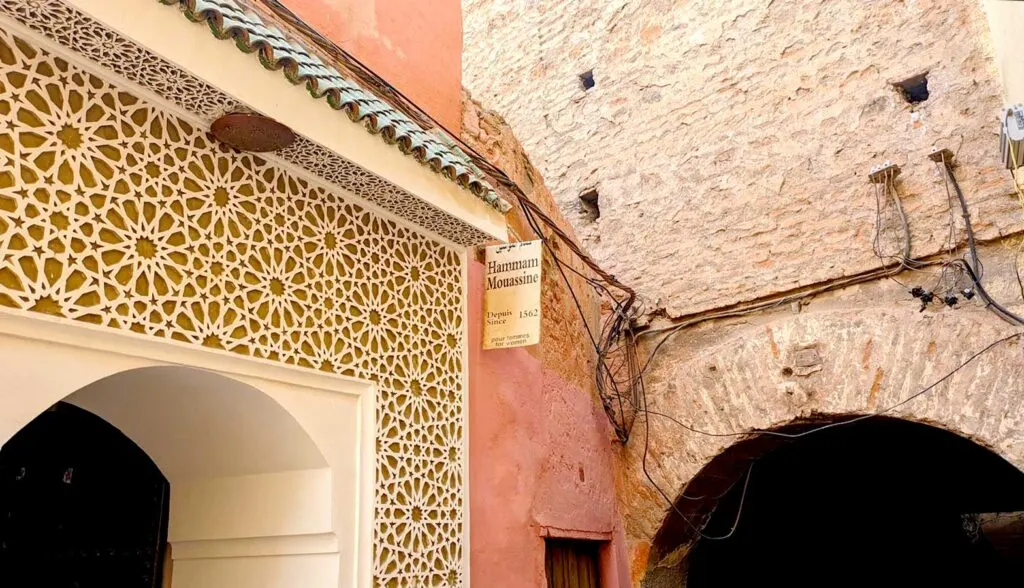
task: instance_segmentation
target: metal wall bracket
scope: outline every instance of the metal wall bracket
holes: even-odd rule
[[[933,146],[931,151],[928,156],[929,159],[938,163],[947,163],[953,166],[954,154],[950,149],[946,148],[939,149],[939,148]]]
[[[878,184],[886,183],[893,180],[900,175],[901,171],[898,165],[894,164],[889,161],[887,161],[882,164],[873,166],[868,176],[870,182]]]

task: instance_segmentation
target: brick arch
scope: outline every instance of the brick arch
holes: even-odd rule
[[[659,359],[648,387],[649,407],[703,431],[719,432],[777,428],[795,423],[874,412],[907,397],[935,381],[988,344],[1012,332],[1011,328],[983,311],[967,310],[921,315],[913,311],[886,309],[860,309],[805,313],[742,329],[731,337],[703,348],[684,361],[672,363],[672,356]],[[992,349],[930,393],[890,413],[892,417],[929,424],[951,431],[997,453],[1018,468],[1024,468],[1024,389],[1024,367],[1017,342],[1011,342]],[[740,439],[735,437],[710,437],[690,432],[662,417],[651,415],[647,468],[660,489],[676,498],[703,468]],[[644,556],[668,512],[665,501],[640,471],[645,433],[643,423],[637,424],[625,457],[638,485],[623,492],[624,512],[630,512],[628,534],[635,540],[637,564],[646,559],[645,569],[666,555],[654,549]]]
[[[739,534],[757,533],[758,523],[749,523],[750,517],[764,519],[764,487],[757,488],[762,500],[749,496],[747,502],[762,502],[760,515],[738,507],[749,476],[756,477],[752,489],[767,481],[768,487],[780,483],[778,468],[779,459],[801,464],[801,470],[811,477],[821,475],[821,468],[807,468],[808,462],[793,461],[793,450],[806,459],[807,452],[819,451],[831,456],[838,447],[852,448],[852,455],[872,455],[870,447],[886,446],[888,453],[895,452],[888,464],[898,463],[901,471],[908,462],[907,455],[913,455],[915,461],[932,464],[916,475],[901,482],[884,474],[886,465],[879,470],[867,469],[857,475],[867,479],[893,481],[900,488],[911,478],[921,485],[934,487],[938,476],[948,495],[963,497],[967,488],[985,488],[981,493],[958,499],[961,505],[986,506],[981,512],[1016,511],[1023,507],[1024,473],[989,448],[940,427],[887,416],[851,421],[854,415],[819,415],[772,429],[773,432],[796,433],[809,431],[828,424],[851,423],[847,426],[822,430],[813,437],[789,439],[763,434],[753,435],[738,441],[713,458],[684,488],[685,496],[676,496],[675,507],[685,518],[669,512],[652,542],[651,555],[642,583],[643,588],[680,588],[730,571],[720,569],[723,559],[722,552],[710,559],[701,549],[721,549],[717,541],[706,541],[700,537],[701,531],[720,537],[744,515]],[[727,561],[744,564],[744,550],[733,544]],[[846,469],[857,464],[841,457],[832,462],[832,468]],[[820,507],[808,507],[820,517],[829,517],[829,511],[818,511]],[[803,482],[786,480],[791,486],[803,488]],[[793,508],[793,503],[779,506],[784,513]],[[936,501],[950,500],[939,493]],[[755,472],[751,464],[760,464],[760,471]],[[797,545],[791,549],[804,554]]]

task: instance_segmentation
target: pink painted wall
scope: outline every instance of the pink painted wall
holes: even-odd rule
[[[461,90],[462,27],[461,0],[281,0],[285,5],[311,26],[343,48],[401,91],[436,120],[457,135],[461,127]]]
[[[603,588],[626,588],[630,582],[624,538],[616,507],[612,451],[606,417],[591,393],[565,380],[552,365],[543,365],[541,347],[490,351],[481,351],[481,326],[483,265],[473,260],[469,271],[470,395],[469,417],[470,465],[471,585],[490,588],[526,588],[546,586],[544,535],[610,540],[602,554]]]

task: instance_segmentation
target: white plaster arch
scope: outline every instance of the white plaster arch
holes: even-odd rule
[[[319,469],[328,465],[319,449],[298,422],[276,401],[253,386],[215,372],[183,366],[153,366],[120,372],[87,385],[68,396],[64,400],[99,416],[120,430],[148,454],[168,480],[173,482],[213,476],[242,476],[294,470]]]
[[[857,308],[790,315],[736,331],[726,338],[683,359],[666,352],[653,367],[648,389],[649,410],[668,414],[697,429],[716,433],[770,429],[819,415],[854,415],[872,413],[897,403],[939,379],[985,346],[1016,330],[980,308],[925,314],[893,308]],[[1024,362],[1021,357],[1021,341],[1013,340],[993,348],[929,393],[889,413],[891,417],[938,426],[992,450],[1018,468],[1024,470]],[[665,418],[651,415],[647,467],[660,488],[674,498],[705,465],[740,438],[711,437],[687,431]],[[638,487],[622,492],[625,512],[630,512],[626,532],[636,543],[649,543],[664,519],[667,505],[641,471],[645,426],[638,420],[624,458]]]
[[[4,374],[0,405],[0,440],[5,442],[47,407],[62,399],[94,413],[122,431],[152,458],[171,484],[169,539],[173,551],[173,588],[246,586],[258,588],[368,586],[371,574],[375,431],[373,386],[368,383],[170,341],[65,322],[34,313],[0,312],[0,373]]]

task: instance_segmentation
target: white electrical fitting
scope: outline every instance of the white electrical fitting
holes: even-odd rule
[[[1024,165],[1024,105],[1016,104],[1008,107],[1004,110],[1001,130],[1000,145],[1004,163],[1008,169],[1014,170]]]

